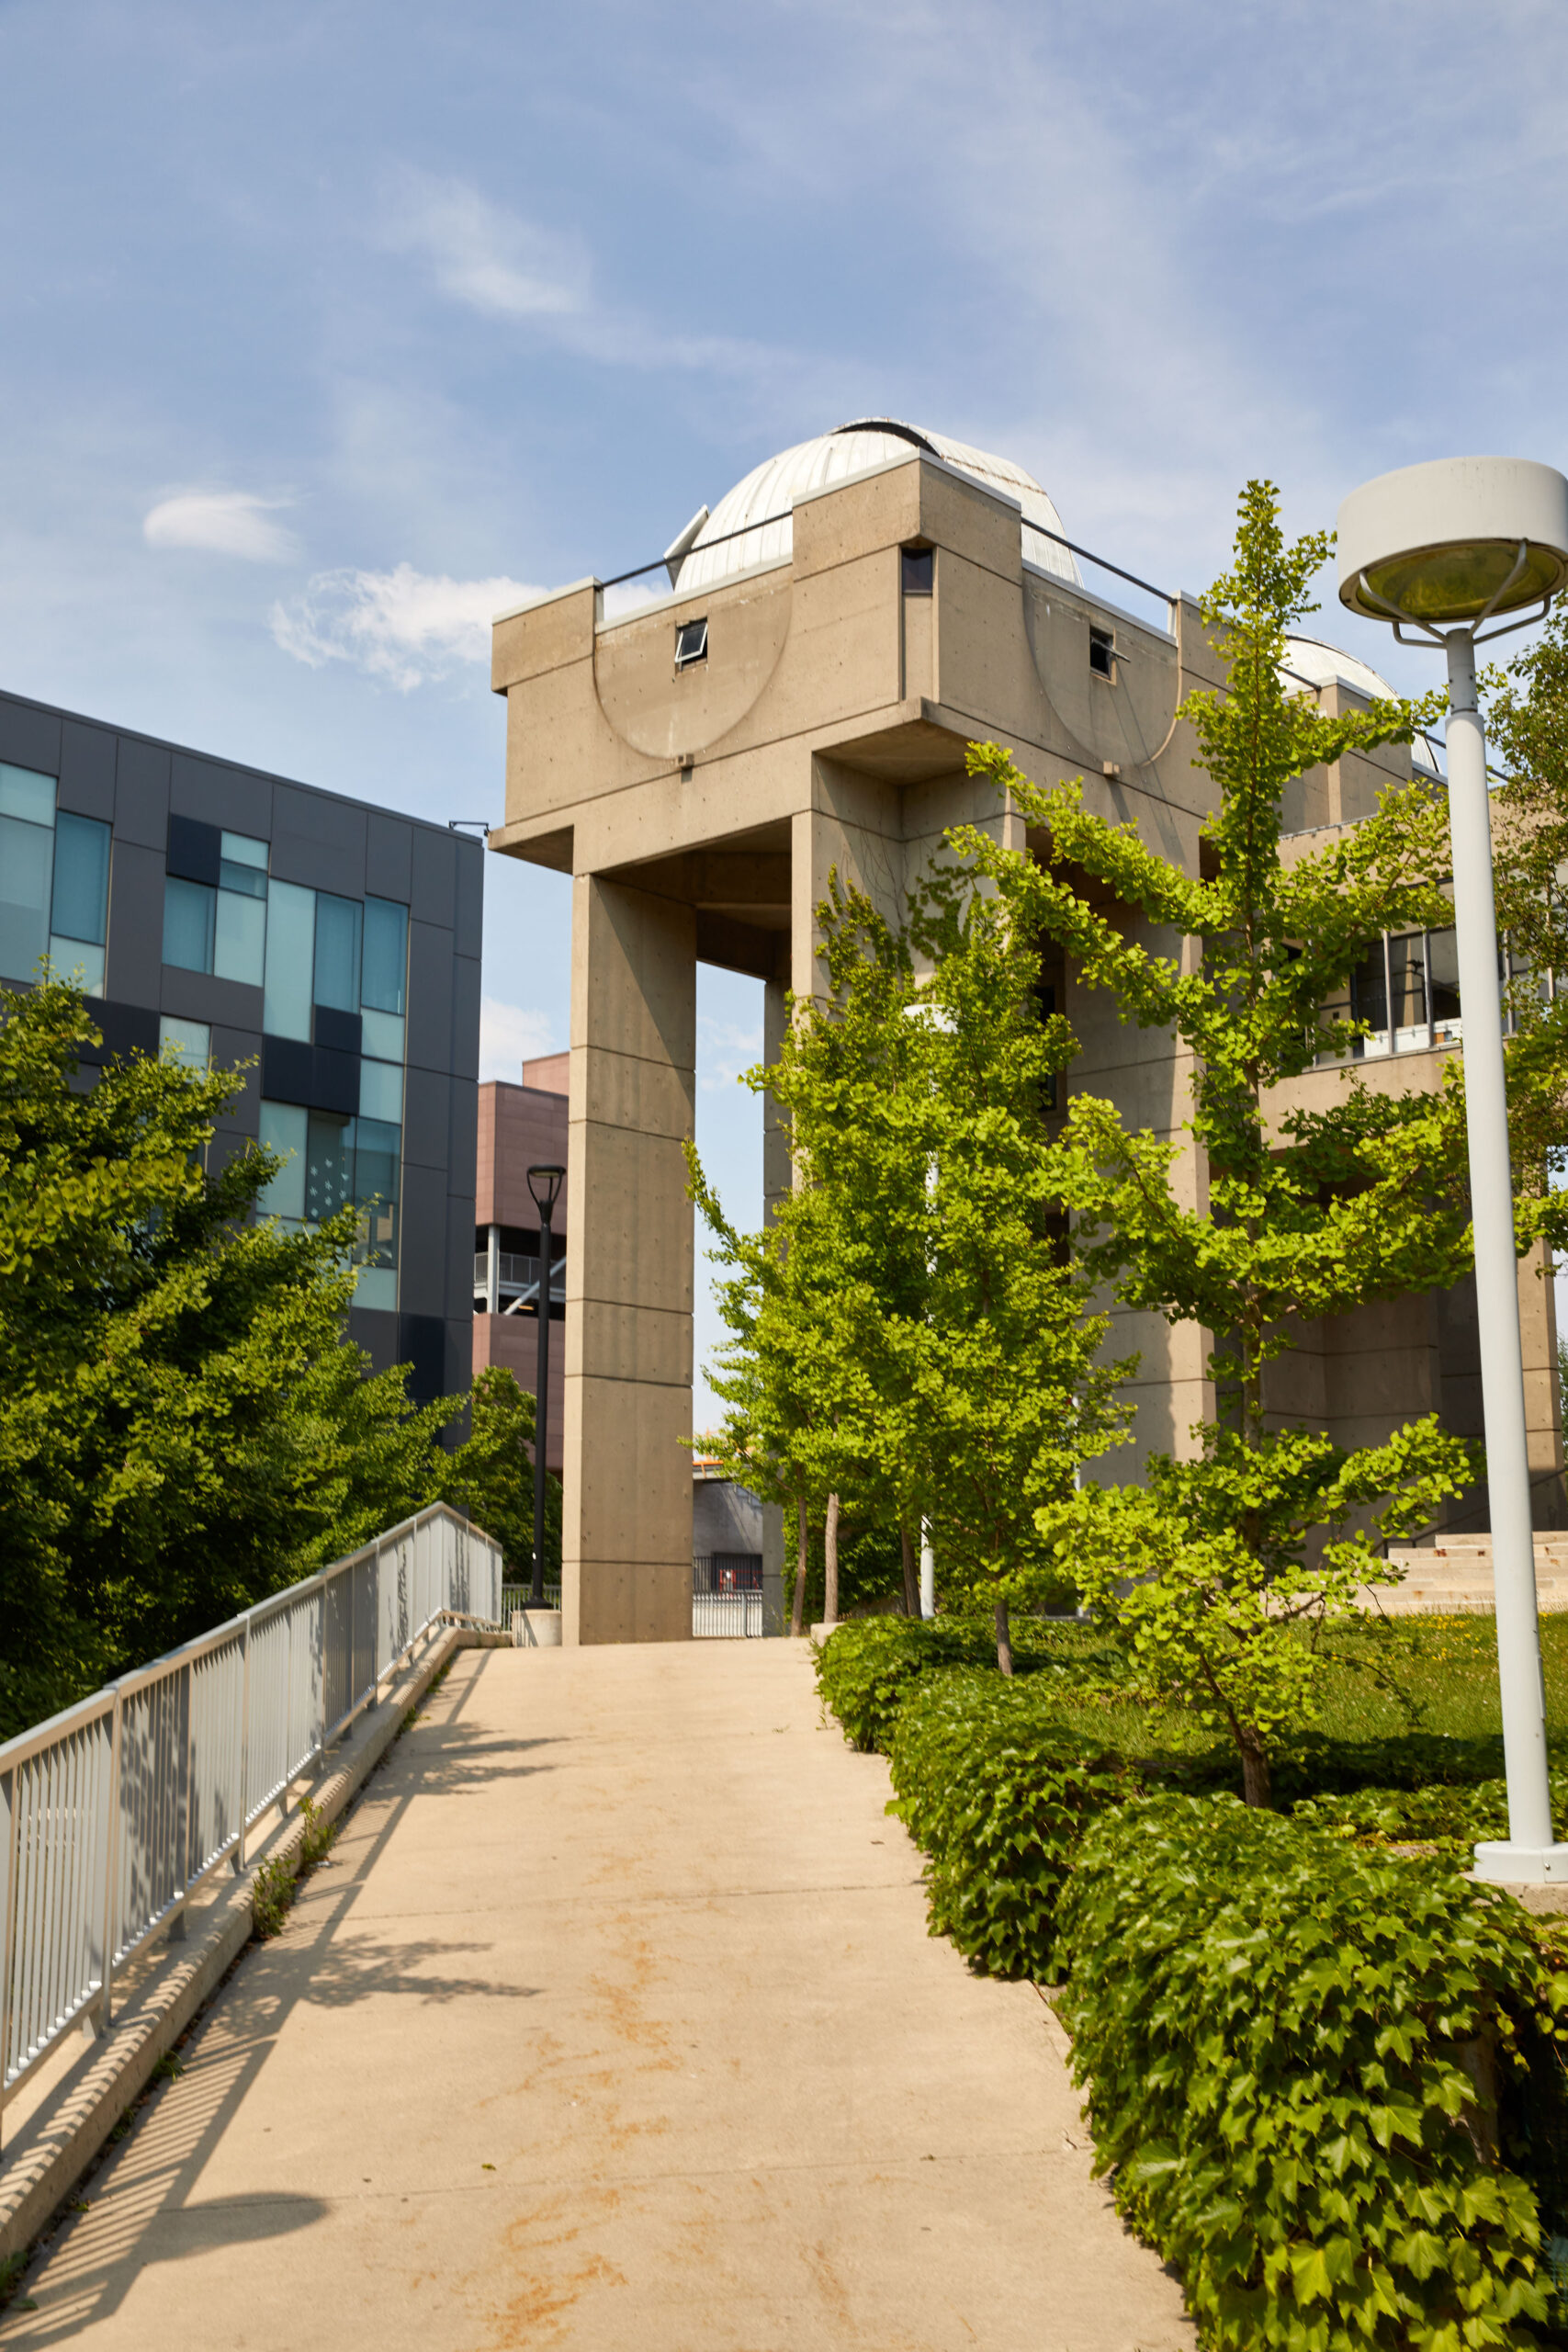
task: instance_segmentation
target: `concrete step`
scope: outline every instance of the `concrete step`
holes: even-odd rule
[[[1389,1566],[1404,1573],[1397,1586],[1363,1588],[1357,1604],[1389,1615],[1448,1610],[1462,1612],[1488,1611],[1494,1606],[1491,1536],[1443,1537],[1433,1544],[1390,1548]],[[1568,1533],[1551,1531],[1535,1536],[1535,1560],[1538,1605],[1543,1611],[1568,1610]]]

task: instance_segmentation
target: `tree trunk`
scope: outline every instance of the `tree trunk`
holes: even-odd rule
[[[825,1531],[825,1588],[824,1620],[830,1626],[838,1621],[839,1597],[838,1532],[840,1510],[840,1499],[836,1491],[829,1495]]]
[[[1008,1603],[1005,1599],[998,1599],[995,1606],[995,1627],[998,1669],[1003,1675],[1010,1677],[1014,1670]]]
[[[807,1502],[803,1493],[797,1500],[797,1559],[791,1615],[791,1635],[798,1638],[803,1634],[806,1594],[809,1562],[808,1546],[808,1524]]]
[[[1244,1801],[1247,1805],[1267,1808],[1271,1805],[1271,1775],[1269,1757],[1261,1747],[1243,1741],[1240,1748],[1243,1768]]]
[[[907,1530],[900,1525],[900,1538],[905,1615],[908,1619],[918,1619],[920,1613],[918,1566],[911,1540]]]

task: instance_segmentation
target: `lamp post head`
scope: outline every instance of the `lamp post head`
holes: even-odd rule
[[[1365,616],[1434,630],[1445,625],[1477,627],[1486,619],[1547,601],[1568,582],[1568,480],[1550,466],[1521,459],[1477,457],[1438,460],[1397,469],[1362,485],[1342,501],[1337,518],[1338,594],[1342,604]]]
[[[526,1172],[529,1188],[536,1206],[547,1222],[550,1219],[566,1176],[566,1167],[554,1164],[537,1164],[529,1167]]]

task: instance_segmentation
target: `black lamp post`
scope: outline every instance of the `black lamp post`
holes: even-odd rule
[[[540,1240],[535,1458],[533,1569],[529,1605],[536,1609],[544,1607],[544,1545],[551,1280],[551,1219],[567,1170],[561,1165],[543,1164],[529,1167],[526,1179],[540,1216]]]

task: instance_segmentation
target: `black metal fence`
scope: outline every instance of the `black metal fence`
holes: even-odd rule
[[[694,1638],[738,1638],[762,1636],[762,1558],[761,1554],[716,1553],[694,1557],[693,1589],[693,1634]]]

